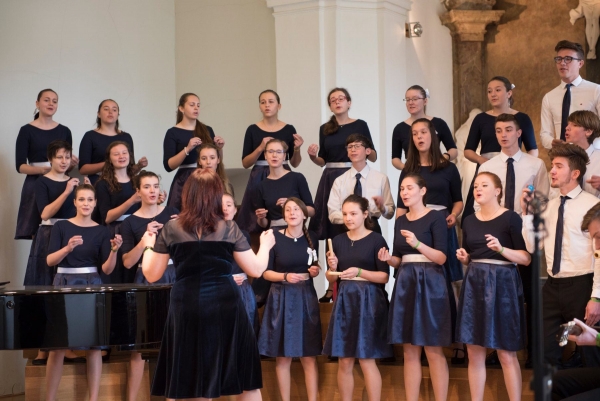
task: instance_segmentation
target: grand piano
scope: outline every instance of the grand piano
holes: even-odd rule
[[[126,349],[150,349],[159,348],[169,307],[171,285],[155,285],[143,286],[127,284],[112,284],[114,285],[67,287],[37,286],[12,286],[0,287],[0,350],[80,348],[117,346]]]

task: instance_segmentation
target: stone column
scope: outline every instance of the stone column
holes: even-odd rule
[[[485,52],[484,36],[488,25],[499,21],[504,12],[500,10],[490,10],[496,0],[446,0],[446,6],[456,7],[440,17],[442,24],[449,28],[453,39],[453,76],[454,98],[454,130],[458,129],[468,118],[469,112],[475,108],[486,109],[487,102],[486,95],[486,82],[484,82]]]

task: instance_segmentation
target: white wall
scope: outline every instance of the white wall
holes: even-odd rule
[[[30,242],[13,240],[21,186],[25,177],[15,171],[14,162],[15,140],[20,127],[31,121],[38,91],[49,86],[59,93],[59,109],[54,119],[71,128],[76,152],[83,134],[93,126],[98,105],[105,98],[113,98],[120,104],[122,128],[133,135],[137,157],[146,155],[150,162],[149,167],[165,176],[162,166],[162,141],[165,131],[173,122],[175,98],[175,35],[174,0],[131,0],[123,3],[106,0],[83,1],[74,0],[5,0],[0,3],[0,91],[0,130],[5,143],[0,149],[0,160],[2,171],[0,182],[0,217],[5,230],[0,234],[0,281],[8,280],[16,284],[22,284]],[[23,392],[24,384],[21,352],[0,352],[0,395]]]

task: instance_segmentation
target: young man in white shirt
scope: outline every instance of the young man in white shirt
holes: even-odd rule
[[[600,271],[594,269],[593,248],[589,233],[581,231],[581,227],[584,216],[600,200],[581,188],[582,178],[586,171],[586,165],[589,161],[587,154],[581,147],[573,144],[556,144],[549,153],[552,165],[550,173],[552,187],[559,190],[560,196],[549,201],[541,216],[544,222],[543,230],[546,234],[540,243],[540,248],[544,249],[547,266],[548,278],[542,290],[543,300],[543,316],[544,350],[546,362],[561,368],[562,349],[556,340],[560,325],[577,318],[591,325],[595,324],[600,318],[600,303],[595,300],[600,297]],[[523,212],[523,234],[529,253],[534,251],[533,216],[527,210],[528,204],[532,199],[528,191],[524,190],[520,201]],[[595,349],[588,347],[580,347],[579,351],[585,366],[600,366],[600,353]]]
[[[349,195],[356,194],[365,198],[369,201],[369,212],[375,226],[373,230],[381,234],[381,229],[378,222],[379,217],[383,217],[389,220],[394,216],[395,207],[390,188],[388,177],[380,172],[370,168],[367,164],[367,157],[372,153],[373,145],[368,138],[359,134],[351,134],[346,141],[346,146],[348,157],[352,163],[352,167],[334,181],[327,206],[331,223],[336,226],[340,233],[346,231],[343,226],[342,203]]]
[[[584,54],[582,46],[578,43],[562,40],[555,46],[556,55],[554,59],[561,81],[560,85],[546,94],[543,99],[541,113],[541,129],[540,136],[544,147],[549,149],[556,143],[560,143],[565,141],[567,118],[575,110],[589,110],[600,115],[600,86],[596,84],[582,79],[578,72],[584,64]]]
[[[586,172],[583,178],[583,189],[596,197],[600,197],[600,150],[597,150],[592,146],[594,139],[600,136],[600,118],[594,113],[586,110],[574,111],[569,117],[566,132],[566,141],[579,146],[585,150],[590,160],[589,164],[586,167]]]

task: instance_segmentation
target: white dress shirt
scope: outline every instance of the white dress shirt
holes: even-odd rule
[[[391,193],[388,177],[380,172],[372,169],[367,165],[360,172],[361,176],[360,180],[362,188],[362,196],[369,201],[369,211],[371,216],[376,217],[384,217],[389,220],[394,216],[395,208],[394,202]],[[342,205],[344,200],[350,195],[354,193],[354,188],[356,184],[356,174],[359,172],[353,167],[334,180],[328,203],[329,220],[334,224],[343,224]],[[384,212],[382,213],[372,199],[373,196],[382,196],[384,204]]]
[[[593,175],[600,176],[600,150],[595,149],[593,145],[590,145],[586,150],[590,160],[589,164],[586,167],[586,173],[583,178],[583,189],[590,193],[600,199],[600,191],[596,190],[592,185],[586,182]]]
[[[520,202],[522,191],[530,185],[534,186],[536,192],[548,197],[550,185],[546,168],[544,162],[540,159],[518,150],[518,152],[512,157],[514,160],[513,164],[515,173],[515,189],[514,210],[519,216],[522,212]],[[502,183],[503,192],[502,207],[506,202],[506,183],[507,161],[510,156],[506,155],[503,151],[501,153],[481,165],[478,172],[490,172],[498,175]],[[474,207],[477,212],[480,207],[476,201]]]
[[[566,89],[566,83],[561,81],[560,85],[549,92],[545,95],[542,102],[541,117],[541,130],[540,135],[543,147],[551,149],[553,139],[560,139],[562,114],[562,105]],[[600,115],[600,85],[584,80],[580,76],[572,82],[571,93],[571,101],[569,113],[579,110],[588,110]]]
[[[552,273],[556,227],[556,223],[558,219],[558,211],[560,204],[560,197],[550,200],[542,216],[545,223],[545,235],[540,244],[545,251],[548,275],[557,278],[565,278],[594,273],[593,287],[591,297],[600,297],[600,264],[596,267],[593,255],[593,243],[588,233],[581,231],[582,219],[589,209],[600,201],[596,198],[578,186],[566,195],[571,198],[564,203],[564,224],[561,256],[560,271],[555,277]],[[533,215],[525,215],[523,219],[523,228],[522,232],[526,243],[527,249],[530,253],[534,251],[533,221]]]

